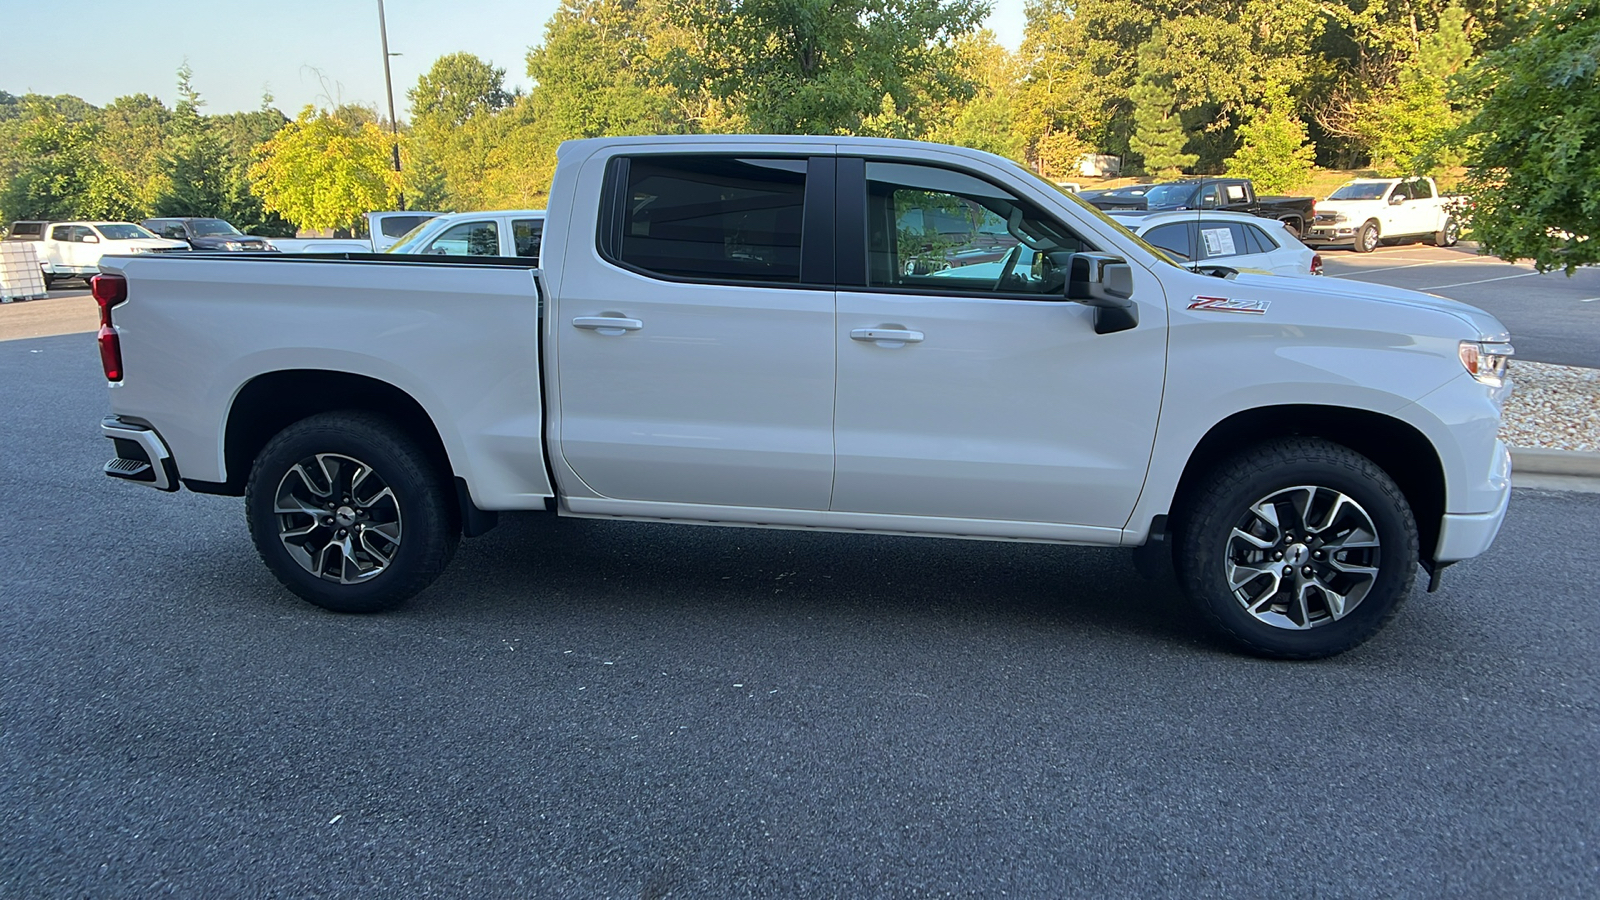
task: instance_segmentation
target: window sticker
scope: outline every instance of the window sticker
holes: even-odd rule
[[[1201,228],[1201,234],[1208,256],[1220,256],[1235,255],[1237,252],[1231,231],[1227,227],[1222,228]]]

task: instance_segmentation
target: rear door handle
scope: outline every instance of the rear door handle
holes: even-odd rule
[[[885,328],[859,328],[851,331],[850,335],[853,340],[874,343],[881,347],[892,348],[897,348],[909,343],[916,343],[924,340],[924,334],[919,331],[905,329]]]
[[[581,329],[594,330],[599,334],[612,336],[624,334],[628,332],[642,329],[643,325],[639,319],[608,316],[584,316],[574,318],[571,323],[576,327]]]

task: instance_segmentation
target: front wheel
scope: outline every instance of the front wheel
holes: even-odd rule
[[[1297,438],[1269,442],[1244,452],[1214,470],[1191,495],[1179,520],[1175,558],[1183,587],[1215,630],[1236,647],[1260,656],[1287,659],[1313,659],[1335,655],[1363,643],[1392,619],[1412,589],[1418,560],[1418,533],[1407,499],[1386,472],[1365,457],[1343,446],[1317,439]]]
[[[365,613],[392,608],[428,586],[444,570],[459,540],[460,529],[444,486],[448,480],[418,444],[386,418],[363,411],[318,414],[289,426],[269,441],[256,459],[246,489],[246,511],[252,538],[264,562],[281,583],[308,602],[336,612]]]
[[[1372,253],[1379,245],[1380,235],[1379,228],[1376,222],[1368,221],[1362,225],[1355,235],[1353,249],[1358,253]]]

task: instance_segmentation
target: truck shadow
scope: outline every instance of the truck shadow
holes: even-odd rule
[[[501,525],[484,537],[465,541],[441,580],[406,606],[418,615],[514,617],[605,610],[607,614],[667,613],[713,619],[720,616],[788,618],[795,615],[919,623],[960,621],[977,627],[1119,632],[1189,644],[1202,641],[1201,629],[1169,572],[1152,581],[1138,575],[1126,550],[1056,545],[566,519],[546,514],[503,515]]]

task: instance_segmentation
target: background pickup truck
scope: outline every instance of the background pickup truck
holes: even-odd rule
[[[1433,178],[1406,179],[1364,179],[1347,182],[1318,204],[1315,222],[1302,241],[1313,247],[1348,244],[1357,252],[1370,253],[1384,240],[1427,239],[1439,246],[1453,246],[1460,236],[1456,211],[1467,199],[1459,196],[1441,196]]]
[[[1240,178],[1197,178],[1162,184],[1143,186],[1142,193],[1125,188],[1082,193],[1083,199],[1102,210],[1140,210],[1159,211],[1193,209],[1217,210],[1244,213],[1280,221],[1297,237],[1305,232],[1314,215],[1315,199],[1307,197],[1257,196],[1251,180]]]
[[[186,242],[163,239],[134,223],[81,221],[40,223],[36,247],[47,286],[62,278],[79,277],[86,280],[98,272],[101,258],[107,254],[156,253],[189,250]],[[22,237],[13,232],[13,239],[29,239],[32,229],[24,229]]]
[[[336,260],[271,254],[109,258],[92,286],[104,318],[98,339],[113,411],[101,426],[117,452],[105,473],[159,488],[241,496],[256,549],[283,585],[314,604],[348,613],[386,609],[426,588],[448,563],[460,537],[482,533],[507,509],[580,517],[1133,547],[1146,568],[1175,563],[1183,587],[1218,633],[1250,652],[1299,659],[1338,653],[1377,632],[1411,591],[1419,562],[1433,574],[1490,546],[1509,502],[1509,452],[1496,438],[1510,349],[1503,326],[1481,310],[1439,298],[1355,282],[1191,273],[1091,208],[1007,160],[964,148],[849,137],[689,136],[592,139],[561,145],[539,260],[391,255]],[[959,266],[969,249],[1000,264]]]
[[[440,214],[422,211],[393,211],[364,213],[369,237],[362,238],[269,238],[273,249],[288,253],[318,253],[333,254],[383,252],[415,228]]]

